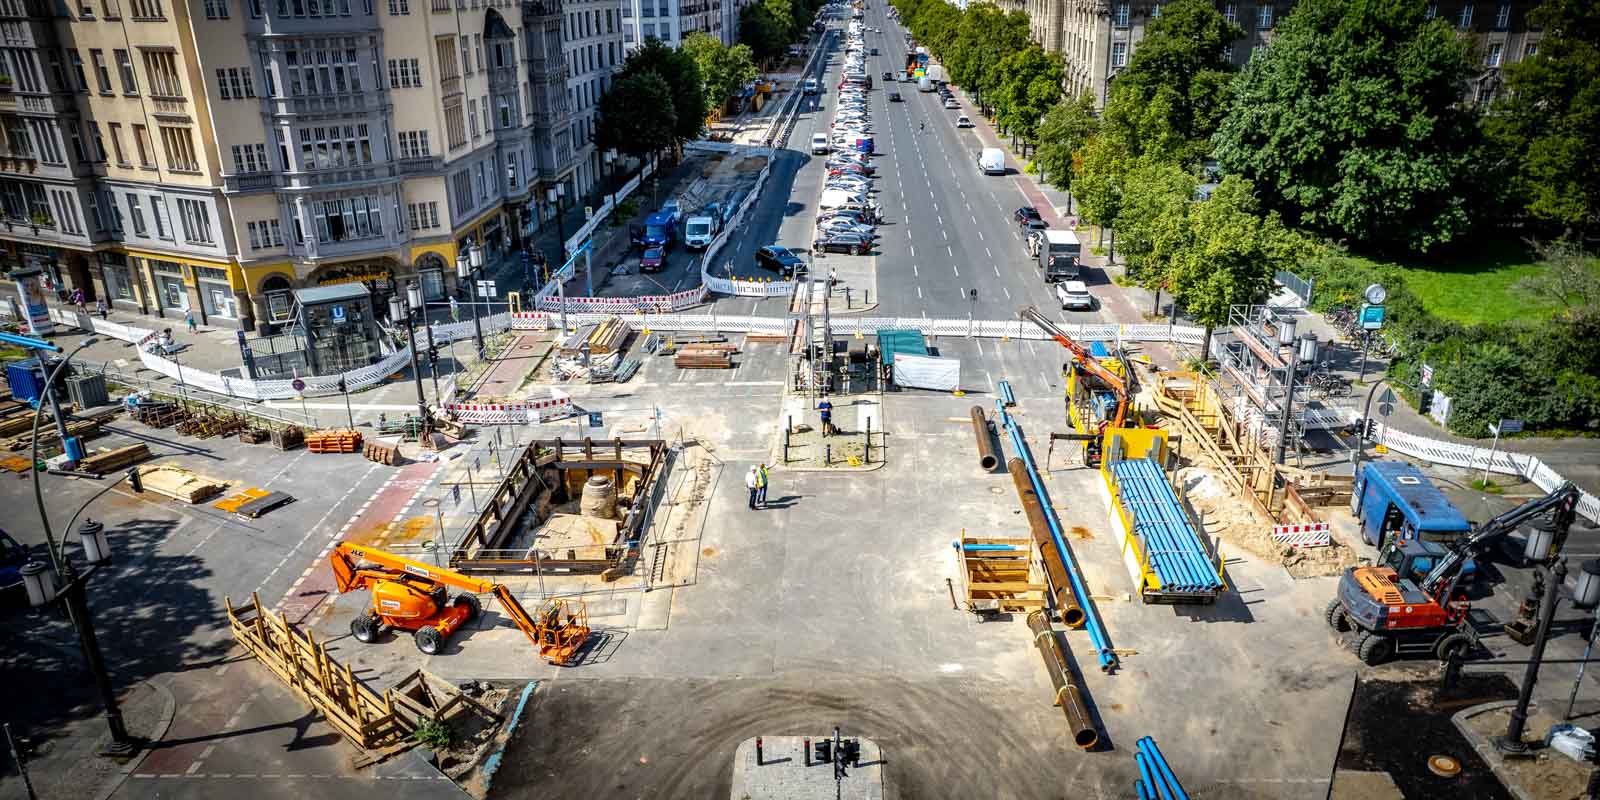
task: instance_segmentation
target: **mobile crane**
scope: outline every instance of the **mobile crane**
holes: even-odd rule
[[[365,589],[371,590],[372,607],[349,623],[353,637],[366,644],[376,641],[384,627],[412,631],[418,650],[434,656],[450,635],[479,616],[482,608],[476,594],[492,594],[513,622],[538,647],[542,659],[558,665],[569,665],[590,635],[585,606],[558,599],[546,603],[537,616],[530,615],[506,586],[357,544],[340,541],[329,557],[339,593]],[[453,599],[448,599],[448,588],[461,590]]]
[[[1443,662],[1463,653],[1474,642],[1473,629],[1466,622],[1470,605],[1460,581],[1465,563],[1483,556],[1497,541],[1524,524],[1548,514],[1556,537],[1546,560],[1558,553],[1574,520],[1579,492],[1569,481],[1542,498],[1522,504],[1478,526],[1471,534],[1458,539],[1447,546],[1419,538],[1391,537],[1381,548],[1376,565],[1347,568],[1340,579],[1337,596],[1327,605],[1326,620],[1336,632],[1356,632],[1355,649],[1362,662],[1373,666],[1397,654],[1432,654]]]
[[[1073,340],[1054,322],[1030,305],[1018,311],[1022,320],[1032,322],[1072,354],[1072,360],[1062,366],[1066,381],[1066,410],[1068,421],[1079,434],[1072,437],[1083,440],[1085,463],[1090,466],[1100,465],[1103,434],[1107,428],[1122,428],[1129,412],[1130,394],[1126,378],[1127,368],[1122,359],[1100,357]]]

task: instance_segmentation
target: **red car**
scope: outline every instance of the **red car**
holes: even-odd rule
[[[665,256],[664,249],[659,247],[653,247],[645,250],[641,259],[641,271],[648,272],[657,272],[663,270],[665,263]]]

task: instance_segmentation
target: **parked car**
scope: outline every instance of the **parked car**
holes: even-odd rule
[[[1078,310],[1094,310],[1094,299],[1084,282],[1070,280],[1056,284],[1056,294],[1063,310],[1073,309]]]
[[[945,97],[943,104],[944,108],[949,109],[960,109],[960,103],[952,97]]]
[[[785,278],[804,273],[807,269],[806,264],[802,259],[787,248],[774,245],[769,245],[758,249],[755,257],[757,267],[773,271],[778,273]]]
[[[818,233],[854,233],[868,239],[874,239],[878,237],[874,227],[857,223],[843,217],[830,217],[818,223],[817,227]]]
[[[818,222],[835,218],[843,218],[859,224],[870,225],[875,225],[877,221],[874,215],[864,210],[844,209],[836,209],[822,213],[818,218]]]
[[[841,253],[861,255],[865,255],[870,252],[871,242],[859,234],[850,233],[820,234],[813,243],[813,251],[823,253]]]
[[[903,99],[901,95],[898,91],[888,93],[888,102],[903,102]]]
[[[957,117],[956,126],[959,128],[971,128],[975,126],[968,116],[961,115]]]
[[[1041,236],[1048,227],[1048,223],[1040,219],[1031,219],[1022,224],[1020,232],[1025,241],[1036,235]]]
[[[1035,207],[1029,206],[1024,206],[1015,210],[1013,214],[1013,221],[1021,227],[1026,227],[1026,223],[1030,221],[1042,220],[1040,213]]]
[[[893,73],[889,71],[883,71],[882,78],[885,82],[889,82],[893,80]]]
[[[664,249],[660,247],[652,247],[645,250],[641,258],[641,272],[659,272],[664,268],[666,259]]]

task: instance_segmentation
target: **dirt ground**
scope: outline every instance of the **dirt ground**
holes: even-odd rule
[[[1204,465],[1183,467],[1177,472],[1178,484],[1185,489],[1189,503],[1200,515],[1208,537],[1242,549],[1261,559],[1282,564],[1292,577],[1301,578],[1340,575],[1346,567],[1356,564],[1356,552],[1336,540],[1329,547],[1297,548],[1284,546],[1270,539],[1270,526],[1262,522],[1250,508],[1229,492],[1220,476]]]
[[[705,798],[727,797],[731,788],[733,756],[740,742],[757,735],[798,735],[842,726],[843,734],[869,736],[884,749],[888,798],[1062,798],[1071,778],[1093,760],[1103,769],[1108,756],[1079,752],[1066,738],[1059,711],[1003,683],[959,678],[904,680],[894,676],[840,677],[804,674],[772,678],[715,680],[693,679],[555,680],[541,683],[495,781],[496,795],[508,798],[682,797]],[[1124,793],[1079,784],[1075,797],[1118,796]]]
[[[1502,787],[1488,766],[1450,721],[1453,714],[1465,708],[1516,697],[1515,687],[1504,675],[1466,675],[1451,693],[1440,691],[1436,669],[1396,671],[1393,679],[1364,678],[1357,683],[1337,764],[1339,769],[1388,772],[1406,798],[1471,798],[1475,800],[1510,800],[1511,795]],[[1447,755],[1460,761],[1461,771],[1455,778],[1442,778],[1428,770],[1426,760],[1433,755]]]
[[[1586,796],[1585,787],[1594,765],[1580,763],[1555,750],[1541,750],[1533,759],[1506,759],[1503,768],[1513,782],[1522,789],[1531,800],[1581,800]],[[1466,719],[1465,724],[1474,731],[1486,737],[1501,736],[1507,729],[1511,708],[1507,707],[1475,715]],[[1535,711],[1528,720],[1525,737],[1529,739],[1540,738],[1557,720]]]

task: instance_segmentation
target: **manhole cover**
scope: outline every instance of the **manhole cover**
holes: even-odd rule
[[[523,344],[519,346],[519,349],[524,350],[529,350],[533,349],[533,345],[529,344]]]
[[[1461,770],[1460,762],[1455,758],[1444,755],[1436,755],[1429,757],[1427,762],[1429,770],[1440,777],[1453,777],[1459,774]]]
[[[989,487],[989,490],[991,493],[999,495],[1004,493],[1004,489],[1001,487]]]
[[[431,498],[423,501],[422,506],[430,508],[438,507],[441,501],[437,498]]]

